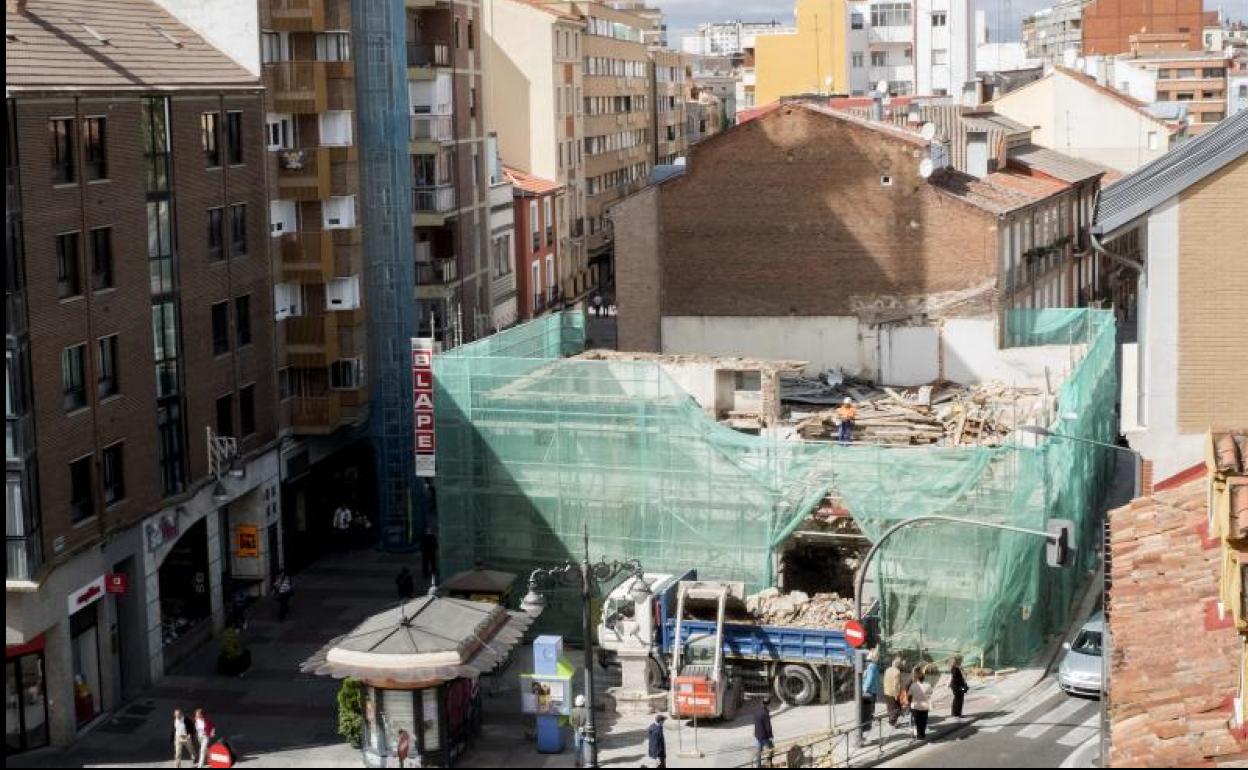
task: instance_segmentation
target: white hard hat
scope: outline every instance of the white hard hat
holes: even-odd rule
[[[852,400],[851,398],[847,396],[843,400],[843,404],[849,404],[853,401]]]
[[[583,707],[585,704],[585,699],[584,695],[578,694],[575,698],[574,702],[576,707]]]

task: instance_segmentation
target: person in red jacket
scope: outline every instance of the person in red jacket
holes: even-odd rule
[[[207,756],[209,745],[215,737],[215,726],[202,708],[194,711],[194,726],[199,748],[197,767],[206,767]]]

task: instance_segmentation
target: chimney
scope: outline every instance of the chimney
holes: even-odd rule
[[[969,131],[966,135],[967,139],[966,152],[966,173],[981,179],[989,174],[989,157],[987,132],[979,131]]]

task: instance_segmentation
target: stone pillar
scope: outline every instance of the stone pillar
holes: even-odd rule
[[[71,744],[77,737],[73,674],[73,661],[69,633],[69,620],[67,616],[45,631],[45,681],[51,745],[62,746]]]
[[[650,688],[647,679],[647,670],[650,659],[648,650],[641,649],[633,651],[625,650],[617,652],[617,658],[621,666],[622,678],[622,685],[608,690],[613,702],[615,712],[622,715],[646,715],[663,710],[668,694],[662,691],[657,691]]]

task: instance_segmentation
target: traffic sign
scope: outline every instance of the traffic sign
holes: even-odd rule
[[[851,620],[845,626],[843,630],[844,635],[848,643],[855,649],[859,648],[865,644],[867,635],[864,627],[859,621]]]

